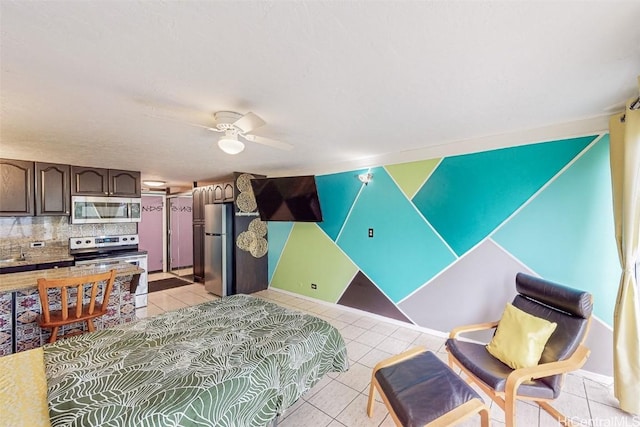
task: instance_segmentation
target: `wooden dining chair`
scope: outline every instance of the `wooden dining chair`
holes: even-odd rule
[[[106,314],[110,295],[115,279],[115,270],[110,270],[109,272],[85,276],[50,279],[41,278],[37,280],[40,300],[42,308],[42,313],[36,321],[41,328],[52,328],[52,333],[48,343],[57,341],[59,328],[62,326],[78,322],[87,321],[87,332],[95,331],[93,319]],[[84,291],[85,285],[91,287],[91,292],[87,305],[84,300]],[[60,301],[58,310],[57,298],[53,299],[49,293],[51,289],[59,291]],[[86,331],[79,331],[61,335],[60,338],[81,334]],[[104,282],[101,298],[98,298],[100,284]]]

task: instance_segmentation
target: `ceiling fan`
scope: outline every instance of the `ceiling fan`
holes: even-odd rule
[[[191,125],[204,128],[216,132],[224,133],[218,141],[219,148],[226,153],[231,154],[237,154],[243,151],[245,147],[243,142],[239,138],[243,138],[244,140],[275,148],[288,151],[294,149],[291,144],[252,134],[252,131],[266,124],[264,120],[252,112],[249,112],[243,115],[239,113],[230,111],[220,111],[214,113],[215,127],[212,127],[191,123]]]

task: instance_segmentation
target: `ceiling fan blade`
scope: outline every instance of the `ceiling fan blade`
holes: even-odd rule
[[[264,120],[252,112],[249,112],[243,116],[232,124],[239,129],[241,133],[247,133],[253,130],[266,124]]]
[[[146,116],[151,118],[169,121],[180,124],[195,127],[203,128],[211,131],[218,132],[223,132],[215,127],[212,127],[195,123],[183,121],[183,120],[176,119],[172,117],[160,115],[145,114]]]
[[[293,145],[283,142],[264,137],[253,135],[242,135],[246,140],[253,142],[263,145],[283,150],[288,151],[292,150],[294,148]]]
[[[186,122],[182,122],[185,124],[190,126],[202,128],[206,129],[210,131],[217,132],[223,132],[223,131],[216,128],[204,125],[202,125],[194,123]]]

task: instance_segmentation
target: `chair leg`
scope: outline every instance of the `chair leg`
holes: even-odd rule
[[[87,319],[87,324],[88,330],[89,332],[93,332],[95,331],[95,327],[93,321],[93,319]]]
[[[489,427],[489,410],[485,407],[479,411],[479,414],[481,418],[481,427]]]
[[[372,418],[373,414],[373,410],[375,394],[375,390],[374,381],[375,381],[372,377],[372,381],[371,381],[369,393],[367,407],[367,414],[369,418]]]
[[[513,395],[510,394],[505,397],[504,411],[505,415],[505,427],[515,427],[516,423],[516,416],[515,412],[516,408],[516,400]]]
[[[58,333],[59,327],[53,327],[51,334],[51,335],[48,342],[50,343],[54,343],[57,339],[57,335]]]

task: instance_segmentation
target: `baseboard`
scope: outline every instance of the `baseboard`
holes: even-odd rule
[[[269,287],[268,290],[282,293],[294,297],[306,300],[333,308],[371,318],[380,321],[400,326],[439,337],[448,339],[449,333],[435,330],[407,323],[362,310],[333,303],[313,298],[308,296],[277,288]],[[613,384],[613,377],[581,369],[571,373],[582,377],[605,385],[609,385]],[[463,340],[478,343],[480,342],[470,339],[463,338]]]
[[[421,332],[444,338],[448,338],[448,333],[427,328],[393,319],[387,317],[362,310],[350,307],[328,302],[285,290],[273,287],[269,287],[268,290],[275,291],[295,297],[330,307],[371,318],[379,321],[404,327]]]

